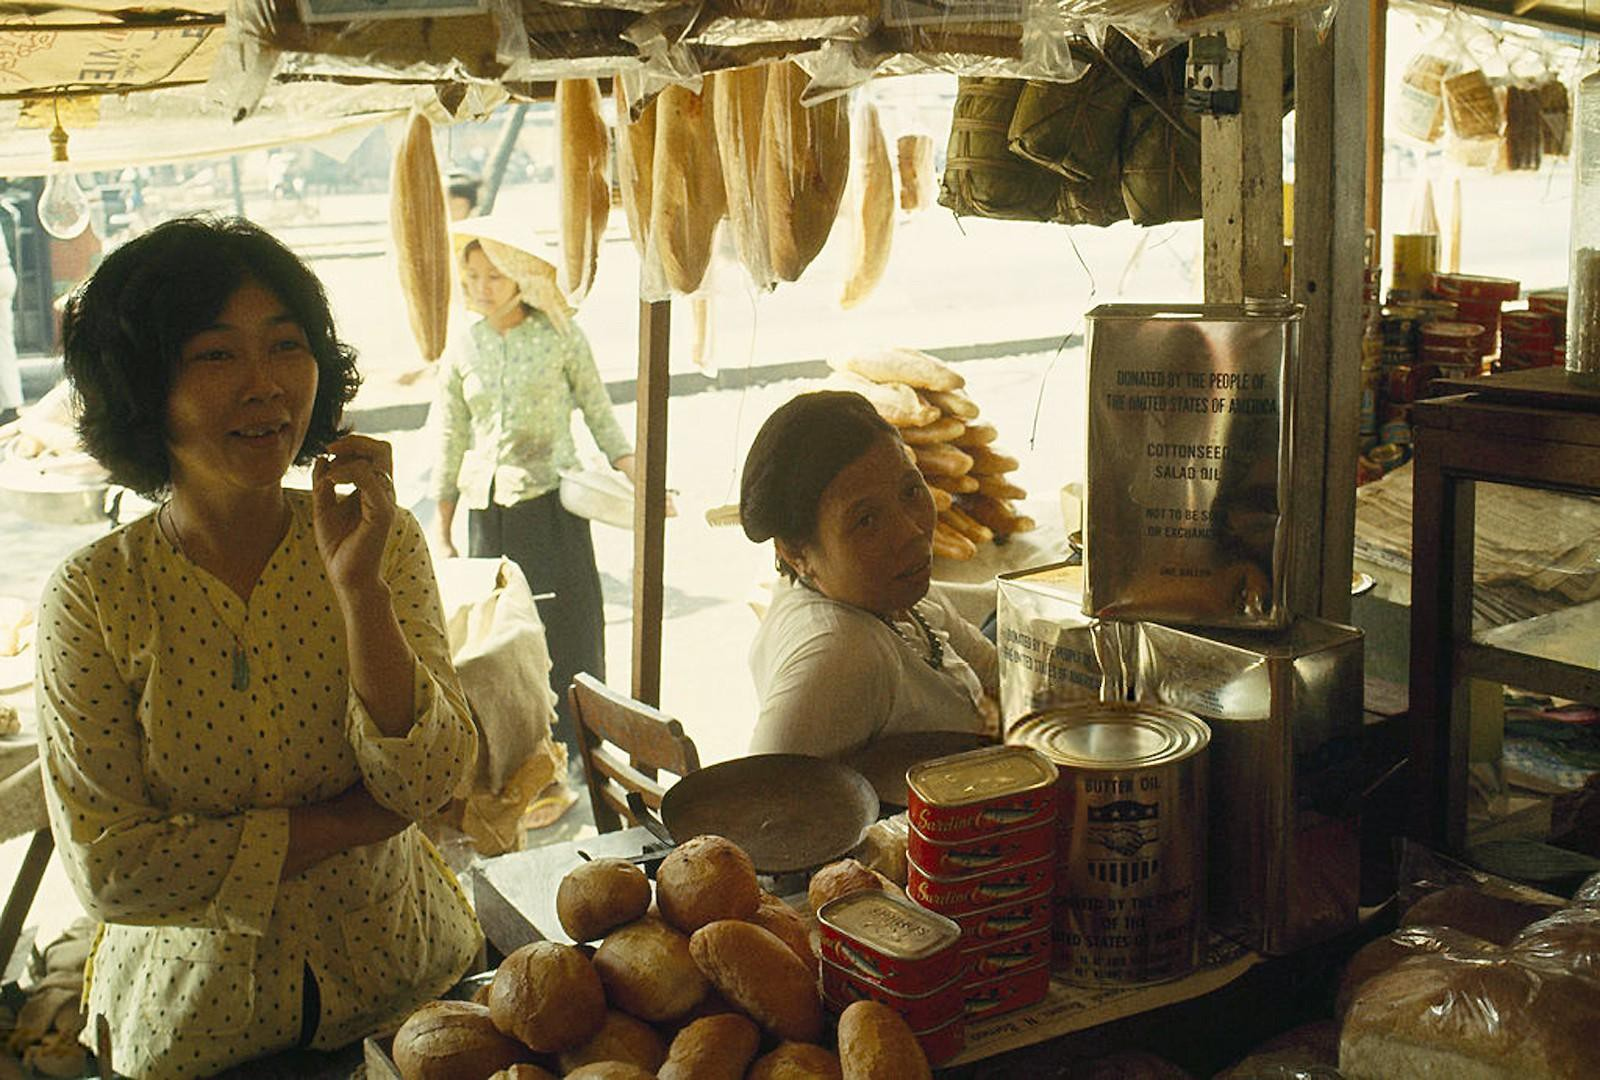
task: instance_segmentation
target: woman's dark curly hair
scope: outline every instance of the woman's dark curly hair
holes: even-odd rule
[[[112,481],[153,497],[170,484],[170,464],[167,452],[166,403],[182,347],[195,334],[213,325],[238,287],[253,281],[276,295],[304,331],[318,368],[318,384],[308,431],[295,460],[303,465],[344,433],[340,416],[359,386],[355,351],[338,338],[326,294],[319,280],[295,254],[259,226],[240,218],[184,217],[163,223],[114,250],[67,302],[62,326],[64,367],[79,402],[78,434],[86,450],[109,472]]]

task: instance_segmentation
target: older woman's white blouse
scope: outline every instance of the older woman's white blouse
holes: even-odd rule
[[[415,825],[382,843],[341,852],[289,880],[280,880],[287,849],[289,807],[329,799],[362,781],[378,802],[413,821],[431,817],[472,773],[477,738],[449,657],[440,603],[421,530],[409,513],[399,513],[382,560],[399,623],[415,654],[413,728],[403,737],[383,736],[348,683],[344,624],[315,545],[308,495],[290,492],[291,524],[247,602],[171,547],[150,514],[68,557],[47,585],[40,608],[37,684],[41,746],[52,829],[70,878],[87,911],[105,924],[89,963],[88,1010],[110,1019],[117,1070],[131,1076],[204,1076],[236,1061],[293,1045],[300,1032],[303,968],[313,969],[322,999],[316,1047],[336,1047],[393,1022],[456,982],[478,951],[482,936],[460,886]],[[233,687],[235,637],[249,655],[249,686]]]
[[[832,599],[796,583],[780,581],[773,585],[773,599],[752,647],[750,662],[761,710],[750,744],[751,753],[789,752],[831,757],[850,753],[883,736],[916,731],[945,730],[987,733],[991,720],[982,698],[995,694],[998,669],[995,648],[934,589],[915,606],[941,641],[944,661],[936,672],[925,660],[928,651],[918,625],[907,622],[898,634],[871,612]]]

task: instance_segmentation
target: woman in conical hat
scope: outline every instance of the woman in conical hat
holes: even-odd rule
[[[605,678],[601,590],[588,520],[566,511],[559,499],[560,471],[579,465],[570,427],[573,410],[580,410],[596,443],[614,467],[633,480],[633,447],[617,422],[588,344],[556,282],[555,267],[534,253],[532,232],[501,219],[471,217],[453,226],[456,265],[468,308],[481,317],[445,351],[436,404],[439,439],[434,480],[438,548],[447,556],[457,554],[451,533],[458,505],[468,507],[468,554],[481,557],[509,556],[521,567],[534,593],[555,593],[537,604],[547,632],[558,717],[556,733],[576,760],[578,742],[565,691],[576,673],[583,671]]]

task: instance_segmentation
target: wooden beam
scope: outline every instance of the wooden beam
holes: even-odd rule
[[[1365,226],[1373,231],[1375,245],[1382,245],[1382,198],[1384,143],[1385,80],[1387,46],[1387,0],[1367,0],[1367,42],[1366,57],[1367,71],[1376,74],[1366,81],[1366,145]],[[1374,250],[1374,261],[1382,263],[1381,252]]]
[[[1284,57],[1283,34],[1277,25],[1254,25],[1226,32],[1230,47],[1239,48],[1240,113],[1231,116],[1201,117],[1205,300],[1214,303],[1240,302],[1246,297],[1270,298],[1284,295],[1283,263],[1282,118]]]
[[[1303,305],[1293,443],[1295,482],[1292,509],[1290,610],[1344,622],[1350,617],[1355,507],[1364,244],[1365,198],[1369,176],[1360,150],[1367,142],[1368,103],[1364,95],[1369,54],[1368,6],[1345,3],[1325,36],[1306,30],[1296,31],[1294,55],[1296,78],[1294,299]]]
[[[661,636],[663,615],[664,535],[671,301],[640,302],[638,381],[636,403],[636,476],[638,481],[634,512],[634,540],[631,696],[640,701],[659,708],[661,685]]]

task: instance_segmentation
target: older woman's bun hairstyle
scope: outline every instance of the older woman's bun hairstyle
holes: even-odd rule
[[[776,538],[791,542],[805,542],[815,535],[818,503],[825,489],[838,473],[862,456],[879,438],[897,436],[894,430],[859,393],[840,391],[818,391],[800,395],[780,407],[762,425],[745,459],[740,492],[740,519],[746,536],[757,543]]]

